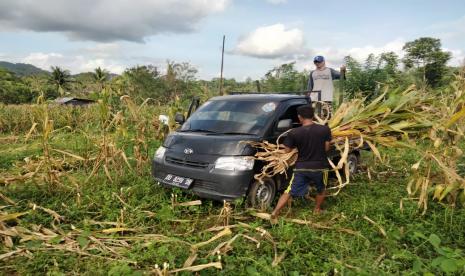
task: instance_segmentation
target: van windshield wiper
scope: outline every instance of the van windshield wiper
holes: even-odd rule
[[[238,132],[223,132],[218,134],[231,135],[248,135],[255,136],[257,135],[252,133]]]
[[[215,133],[215,134],[219,132],[217,132],[213,131],[204,129],[188,129],[184,130],[180,130],[180,132],[200,132]]]

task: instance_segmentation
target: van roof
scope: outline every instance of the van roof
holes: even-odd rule
[[[306,99],[307,97],[303,95],[293,94],[264,94],[266,93],[258,94],[247,94],[243,93],[245,94],[240,94],[221,96],[217,96],[210,99],[208,100],[214,100],[212,101],[221,100],[242,100],[247,101],[245,100],[254,101],[283,101],[291,99]]]

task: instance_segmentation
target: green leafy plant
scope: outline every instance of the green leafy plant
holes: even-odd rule
[[[413,272],[421,272],[432,275],[434,275],[429,272],[440,272],[448,274],[453,273],[465,273],[465,255],[462,249],[455,248],[455,249],[442,245],[441,244],[441,240],[439,236],[435,234],[430,234],[428,237],[421,233],[415,231],[414,235],[430,244],[433,248],[437,256],[432,261],[427,263],[423,262],[419,259],[416,259],[413,264]]]

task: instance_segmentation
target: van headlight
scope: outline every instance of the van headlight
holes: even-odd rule
[[[166,148],[162,146],[160,146],[155,153],[154,158],[154,159],[161,160],[162,160],[165,154],[166,150]]]
[[[231,157],[221,157],[216,160],[215,165],[215,169],[232,170],[242,171],[247,170],[252,170],[254,165],[254,158],[250,156],[235,156]]]

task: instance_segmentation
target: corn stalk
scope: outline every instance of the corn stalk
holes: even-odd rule
[[[462,121],[465,116],[465,68],[456,77],[455,81],[451,84],[450,88],[437,98],[436,111],[430,115],[434,116],[433,125],[429,131],[423,138],[430,141],[431,147],[425,150],[418,149],[422,157],[418,162],[412,165],[412,175],[407,186],[407,190],[410,197],[418,198],[418,205],[424,215],[427,211],[428,199],[431,195],[433,199],[446,202],[452,205],[456,205],[458,203],[465,204],[465,177],[459,174],[457,163],[459,159],[463,156],[463,152],[459,145],[464,140],[465,126]]]
[[[139,106],[136,105],[129,96],[125,95],[119,99],[125,104],[125,107],[130,115],[131,116],[125,116],[127,125],[131,125],[135,130],[135,137],[131,140],[134,142],[133,151],[133,156],[136,161],[136,169],[139,174],[143,174],[144,165],[146,165],[149,160],[148,148],[147,144],[147,140],[150,136],[148,132],[147,125],[145,121],[141,117],[142,108],[152,99],[148,98]]]
[[[337,190],[336,194],[349,183],[350,176],[346,165],[348,156],[350,151],[365,145],[369,146],[377,158],[382,159],[377,145],[390,146],[412,146],[400,140],[401,137],[407,138],[413,135],[417,135],[432,125],[427,119],[426,108],[431,101],[430,97],[423,91],[415,90],[414,85],[403,91],[386,89],[380,96],[367,105],[364,99],[356,99],[342,104],[334,113],[329,121],[317,117],[317,123],[322,124],[328,123],[332,133],[332,146],[340,152],[341,158],[336,165],[330,160],[331,169],[336,173],[339,185],[332,188]],[[294,165],[298,154],[296,150],[286,153],[280,144],[281,135],[278,139],[277,144],[266,142],[250,142],[250,144],[258,149],[255,158],[265,163],[263,170],[254,177],[262,182],[264,178],[272,177],[277,174],[285,174],[288,169]],[[344,168],[345,178],[339,173]]]

